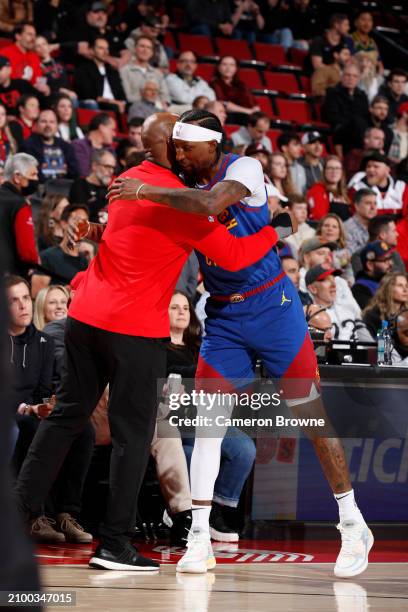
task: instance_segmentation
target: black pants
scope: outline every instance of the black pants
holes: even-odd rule
[[[77,517],[80,513],[83,488],[92,457],[95,439],[95,434],[92,424],[88,422],[81,433],[73,442],[64,461],[49,495],[45,503],[45,513],[49,516],[59,513],[67,512]],[[12,461],[15,474],[18,475],[33,439],[41,423],[36,415],[17,415],[16,419],[19,430],[19,434],[13,455]]]
[[[103,544],[111,548],[117,548],[127,541],[126,533],[135,524],[138,494],[148,460],[154,430],[157,408],[157,378],[165,378],[166,360],[165,344],[161,340],[118,334],[99,329],[68,318],[65,336],[65,361],[56,406],[50,416],[42,422],[36,434],[20,472],[16,487],[19,505],[24,512],[38,513],[73,442],[83,430],[103,391],[109,382],[110,388],[108,414],[113,446],[110,470],[110,488],[106,516],[100,528],[100,534]]]

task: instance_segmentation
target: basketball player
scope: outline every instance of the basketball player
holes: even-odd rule
[[[216,379],[231,383],[238,379],[247,380],[253,378],[256,358],[260,358],[272,378],[280,379],[287,403],[296,416],[326,418],[317,380],[318,373],[315,355],[300,301],[295,287],[282,270],[278,255],[272,249],[259,261],[238,272],[231,273],[201,254],[197,253],[210,297],[207,303],[206,334],[202,343],[196,378],[201,381]],[[177,161],[190,184],[196,184],[196,189],[175,190],[157,187],[129,179],[116,179],[109,190],[110,199],[146,199],[169,205],[175,209],[207,215],[216,215],[235,237],[249,236],[268,223],[269,213],[262,169],[258,161],[251,158],[222,153],[222,128],[217,118],[207,111],[193,110],[183,114],[172,131]],[[365,570],[368,563],[368,554],[373,544],[373,536],[356,504],[343,449],[339,439],[309,432],[319,460],[339,506],[339,523],[342,545],[334,570],[337,577],[353,577]],[[191,464],[191,483],[193,506],[193,522],[186,553],[176,566],[180,572],[201,573],[215,566],[209,534],[209,519],[214,484],[218,474],[222,436],[215,438],[203,437],[197,429]]]

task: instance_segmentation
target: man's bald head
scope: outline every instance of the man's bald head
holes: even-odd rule
[[[146,152],[146,158],[165,167],[170,168],[174,165],[174,156],[171,138],[174,125],[178,119],[177,115],[166,112],[161,113],[156,113],[148,117],[145,121],[142,127],[142,140],[144,148]]]

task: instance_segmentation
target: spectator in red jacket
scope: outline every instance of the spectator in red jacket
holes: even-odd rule
[[[34,157],[23,153],[19,153],[7,159],[5,167],[5,181],[0,187],[0,242],[3,246],[4,256],[3,268],[6,272],[23,275],[27,273],[28,269],[39,262],[39,257],[35,241],[31,207],[27,197],[35,192],[38,186],[38,162]]]
[[[21,126],[22,134],[22,140],[25,140],[31,136],[33,132],[40,113],[40,106],[38,98],[32,94],[28,94],[20,97],[17,103],[18,116],[15,121]]]
[[[45,81],[39,81],[43,76],[40,60],[37,54],[33,51],[35,43],[36,31],[33,25],[24,22],[15,27],[14,33],[14,43],[2,49],[2,55],[9,58],[12,69],[11,77],[15,79],[25,79],[30,82],[46,96],[50,93]]]
[[[309,189],[306,196],[310,211],[310,218],[314,220],[319,220],[330,212],[338,215],[343,221],[348,219],[351,215],[350,202],[347,192],[343,167],[340,158],[336,156],[328,156],[325,160],[322,181],[315,184]]]
[[[226,109],[228,113],[238,113],[251,114],[260,110],[251,92],[245,83],[239,79],[237,62],[235,58],[231,56],[222,56],[218,62],[214,78],[210,84],[215,92],[217,99],[224,102]]]

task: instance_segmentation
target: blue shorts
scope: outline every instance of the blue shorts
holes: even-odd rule
[[[305,397],[309,394],[312,382],[318,378],[317,363],[301,303],[296,289],[289,277],[285,276],[276,284],[237,303],[221,302],[209,298],[206,307],[207,317],[205,323],[206,334],[201,347],[196,377],[198,387],[209,387],[209,380],[223,382],[225,391],[241,386],[238,381],[243,380],[247,383],[254,379],[255,365],[257,359],[261,360],[269,376],[275,379],[299,380],[296,390],[289,383],[285,394],[286,398],[293,397]]]

